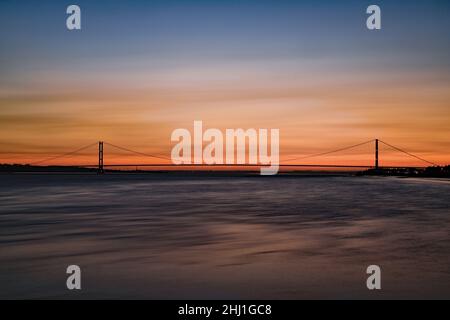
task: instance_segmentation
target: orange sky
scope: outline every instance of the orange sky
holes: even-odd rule
[[[450,107],[449,76],[435,73],[414,74],[382,71],[368,75],[358,71],[350,72],[343,70],[301,70],[297,73],[270,70],[266,72],[237,64],[228,66],[222,70],[213,67],[193,70],[171,70],[158,75],[141,72],[110,80],[87,72],[78,79],[67,79],[64,75],[43,74],[37,89],[1,92],[0,130],[1,162],[29,162],[74,149],[98,140],[103,140],[143,152],[170,155],[171,148],[170,135],[175,128],[192,128],[194,120],[202,120],[205,127],[226,128],[280,128],[281,159],[321,152],[372,139],[379,138],[438,163],[447,163],[450,159]],[[372,162],[372,147],[365,146],[349,152],[314,160],[323,163],[363,164]],[[152,162],[151,159],[137,158],[115,150],[105,150],[107,162]],[[421,163],[385,149],[381,159],[382,163],[417,165]],[[95,147],[79,157],[48,163],[96,163]],[[284,70],[292,70],[287,62]],[[299,67],[294,62],[292,68]]]

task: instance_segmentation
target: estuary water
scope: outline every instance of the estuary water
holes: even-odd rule
[[[0,298],[59,298],[70,299],[89,298],[198,299],[291,299],[315,298],[336,299],[450,298],[450,180],[383,177],[322,176],[234,177],[195,177],[171,175],[24,175],[0,175]],[[66,287],[66,267],[77,264],[82,270],[82,290],[70,292]],[[381,266],[381,290],[368,290],[366,286],[366,267],[373,264]]]

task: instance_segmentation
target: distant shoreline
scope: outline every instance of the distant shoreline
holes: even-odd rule
[[[280,171],[277,175],[269,176],[261,176],[258,169],[247,170],[217,169],[211,170],[204,168],[200,170],[196,169],[181,168],[183,169],[160,170],[156,169],[150,170],[129,170],[105,169],[103,175],[116,176],[132,176],[165,177],[169,178],[174,177],[201,178],[218,177],[230,178],[237,177],[267,177],[271,178],[276,177],[320,177],[355,176],[357,171],[308,170],[296,171],[292,170],[288,171]],[[0,175],[52,175],[50,176],[62,175],[75,176],[73,175],[88,176],[102,176],[97,172],[97,168],[88,168],[64,166],[40,166],[18,165],[8,165],[0,164]]]
[[[443,167],[411,168],[396,168],[398,169],[386,168],[370,169],[362,171],[352,170],[298,170],[280,171],[276,176],[288,177],[301,176],[395,176],[399,177],[436,178],[450,178],[450,165]],[[252,170],[218,169],[210,170],[206,168],[200,169],[194,169],[182,168],[184,169],[156,170],[131,170],[105,169],[103,174],[126,175],[161,175],[172,176],[176,175],[181,176],[218,177],[237,177],[260,176],[259,170]],[[97,168],[90,168],[71,166],[38,166],[14,164],[0,164],[0,174],[35,174],[39,175],[43,174],[52,175],[64,174],[69,175],[97,175],[98,171]]]

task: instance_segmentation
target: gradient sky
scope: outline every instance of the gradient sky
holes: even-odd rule
[[[379,138],[438,163],[450,163],[450,2],[446,0],[370,1],[248,1],[183,0],[177,1],[24,1],[2,0],[0,4],[0,162],[31,162],[101,140],[145,152],[169,155],[171,150],[170,133],[177,128],[192,128],[193,120],[203,120],[205,127],[230,128],[280,128],[281,158],[313,154],[372,139]],[[346,155],[324,158],[323,162],[346,163],[372,163],[371,146],[365,146]],[[68,31],[65,26],[66,6],[77,3],[82,9],[82,31]],[[368,31],[365,25],[366,7],[376,3],[382,8],[382,31]],[[381,164],[424,164],[383,149]],[[104,162],[135,160],[110,150]],[[74,161],[95,164],[95,147]],[[69,159],[57,163],[71,163]]]

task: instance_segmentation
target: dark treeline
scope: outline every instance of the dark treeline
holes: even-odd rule
[[[376,175],[399,176],[403,176],[426,177],[435,177],[450,178],[450,165],[445,166],[432,166],[425,168],[389,168],[369,169],[359,174],[363,175]]]
[[[12,172],[10,173],[17,172],[95,172],[98,170],[94,168],[85,168],[65,166],[37,166],[17,164],[0,164],[0,172]]]

